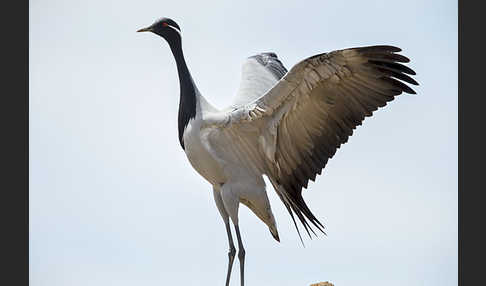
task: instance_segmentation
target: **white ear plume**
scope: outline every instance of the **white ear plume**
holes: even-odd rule
[[[180,34],[178,35],[181,35],[181,31],[176,27],[169,24],[167,24],[167,27],[169,27],[173,29],[174,30]]]

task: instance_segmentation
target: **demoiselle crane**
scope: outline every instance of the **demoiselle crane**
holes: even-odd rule
[[[153,32],[167,41],[175,59],[180,83],[180,98],[178,118],[179,142],[193,168],[212,185],[214,198],[225,225],[229,243],[229,259],[225,286],[229,285],[232,266],[236,252],[230,228],[230,218],[234,226],[239,249],[238,256],[240,264],[240,284],[244,286],[244,270],[245,254],[238,221],[238,209],[241,202],[266,224],[275,240],[279,241],[277,227],[266,192],[263,175],[266,175],[289,213],[300,237],[295,215],[308,233],[314,232],[313,227],[322,232],[324,227],[308,208],[301,194],[302,188],[306,188],[309,180],[314,180],[337,150],[352,134],[354,129],[368,116],[403,92],[415,94],[413,90],[403,82],[418,85],[409,75],[415,75],[414,71],[402,64],[410,61],[407,57],[397,54],[402,49],[391,46],[372,46],[346,49],[314,55],[299,62],[288,71],[274,53],[262,53],[249,57],[243,65],[241,83],[231,106],[220,110],[210,104],[201,94],[195,84],[184,59],[181,41],[181,29],[176,22],[168,18],[163,18],[137,32]]]

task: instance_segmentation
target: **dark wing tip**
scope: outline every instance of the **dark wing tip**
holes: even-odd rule
[[[279,60],[277,55],[273,52],[263,52],[265,53],[260,53],[250,57],[248,58],[252,58],[256,59],[259,63],[269,70],[278,80],[282,78],[287,72],[287,70],[281,61]]]
[[[386,52],[390,53],[403,51],[402,50],[402,49],[398,47],[389,45],[377,45],[373,46],[368,46],[364,47],[356,48],[357,50],[363,53],[382,52]]]
[[[264,55],[275,58],[277,58],[279,57],[275,54],[277,53],[271,52],[264,52],[260,54],[263,55]]]
[[[415,71],[401,63],[406,63],[410,62],[410,59],[400,54],[395,54],[395,52],[401,52],[400,48],[393,46],[382,45],[378,46],[374,46],[357,48],[357,51],[363,56],[368,59],[366,65],[371,67],[378,71],[384,76],[381,78],[389,82],[395,87],[397,92],[405,92],[411,94],[416,94],[416,92],[406,84],[402,82],[418,86],[419,84],[416,80],[408,75],[416,75]]]
[[[381,78],[383,79],[382,80],[386,81],[392,84],[398,91],[402,91],[407,93],[410,94],[416,94],[416,92],[407,85],[398,80],[395,79],[391,77],[385,76]]]
[[[253,58],[266,61],[270,60],[270,58],[277,59],[278,59],[278,57],[276,53],[272,52],[264,52],[254,55],[249,57],[249,58]]]

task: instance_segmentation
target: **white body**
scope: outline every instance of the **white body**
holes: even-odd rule
[[[253,211],[269,228],[273,235],[277,235],[277,230],[275,221],[266,192],[265,185],[263,178],[263,173],[254,169],[249,165],[243,162],[229,149],[214,147],[214,143],[210,138],[220,131],[217,127],[211,126],[212,120],[222,113],[213,107],[197,92],[199,95],[197,99],[196,117],[190,120],[183,134],[186,155],[193,168],[213,186],[214,193],[216,204],[223,218],[227,220],[229,215],[234,224],[238,224],[238,211],[239,203],[243,203]]]

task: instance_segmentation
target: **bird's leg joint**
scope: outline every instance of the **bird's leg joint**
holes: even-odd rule
[[[245,249],[241,248],[240,247],[238,254],[238,256],[239,260],[243,260],[245,257],[245,253],[246,255]]]
[[[231,246],[228,253],[228,257],[231,259],[234,259],[236,252],[236,250],[234,246]]]

